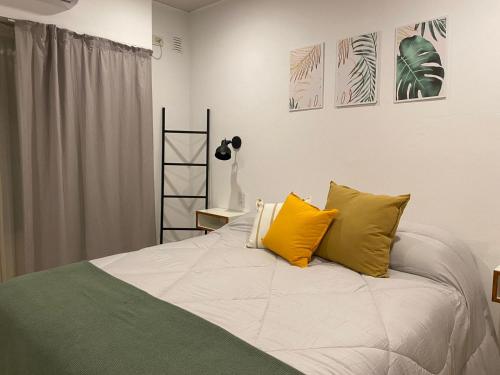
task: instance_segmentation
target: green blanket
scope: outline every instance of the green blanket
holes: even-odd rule
[[[226,331],[178,307],[157,299],[142,291],[109,275],[86,261],[43,272],[36,273],[16,278],[0,286],[0,374],[5,375],[27,374],[32,375],[45,374],[49,375],[70,374],[106,375],[202,374],[300,374],[296,370],[239,339]]]

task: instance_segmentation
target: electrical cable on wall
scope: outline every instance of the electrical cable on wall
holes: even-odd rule
[[[154,50],[152,56],[155,60],[159,60],[162,58],[163,52],[163,44],[164,46],[163,40],[162,38],[156,35],[153,35],[153,40],[152,45],[160,48],[160,53],[158,57],[154,56]]]
[[[159,46],[160,48],[160,55],[158,57],[154,56],[154,52],[152,56],[155,60],[159,60],[161,59],[163,54],[163,50],[161,46]]]

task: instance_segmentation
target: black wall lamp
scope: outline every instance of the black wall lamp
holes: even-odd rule
[[[229,147],[230,143],[234,149],[237,150],[241,147],[241,142],[242,144],[241,138],[237,136],[234,136],[231,141],[230,139],[229,141],[225,139],[222,141],[220,146],[216,149],[215,156],[218,159],[223,161],[231,159],[231,150]]]

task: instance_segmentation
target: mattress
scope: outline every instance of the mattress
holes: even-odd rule
[[[113,276],[137,287],[157,298],[171,303],[221,327],[255,347],[273,356],[306,374],[465,374],[469,375],[500,374],[500,353],[474,259],[465,245],[438,229],[415,225],[404,225],[398,232],[391,256],[391,268],[388,278],[377,278],[361,275],[337,264],[316,257],[306,269],[294,267],[265,249],[246,249],[245,244],[253,222],[253,215],[246,215],[219,230],[204,236],[95,260],[93,264]]]

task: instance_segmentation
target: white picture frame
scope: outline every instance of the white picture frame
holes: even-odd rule
[[[324,105],[324,95],[325,43],[317,44],[295,49],[290,52],[289,96],[289,111],[292,112],[316,109],[322,109]]]
[[[337,41],[336,46],[335,77],[335,107],[341,107],[359,106],[370,105],[377,105],[379,98],[380,46],[380,32],[376,31],[343,38]]]

